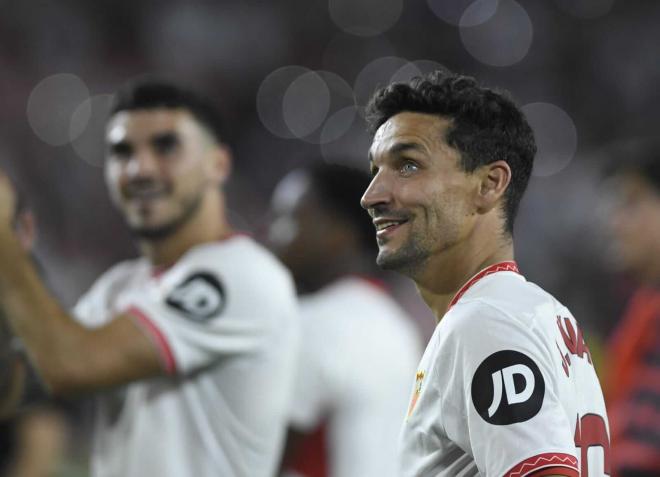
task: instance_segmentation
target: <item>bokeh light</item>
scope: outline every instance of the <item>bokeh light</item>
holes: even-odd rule
[[[308,135],[321,126],[329,111],[331,101],[329,88],[321,76],[313,70],[296,78],[287,89],[283,98],[282,111],[284,122],[295,137],[301,138]]]
[[[353,118],[346,132],[333,141],[324,142],[321,146],[321,153],[324,159],[329,162],[339,162],[366,170],[368,167],[367,155],[372,139],[367,130],[365,122],[355,109],[352,115],[349,109],[338,112],[329,122],[326,126],[328,133],[345,119]]]
[[[78,156],[86,162],[94,166],[102,166],[104,155],[105,132],[113,95],[105,94],[91,97],[84,101],[73,113],[70,124],[70,129],[71,145]]]
[[[467,8],[460,20],[460,36],[464,46],[471,55],[484,64],[501,67],[510,66],[522,60],[528,52],[532,43],[533,33],[532,23],[526,11],[520,4],[513,0],[478,0]],[[495,13],[491,12],[495,4]]]
[[[362,106],[366,105],[376,89],[390,83],[393,76],[403,67],[408,64],[408,61],[402,58],[391,56],[376,59],[365,66],[356,78],[354,85],[354,93],[357,105]]]
[[[285,122],[283,114],[283,104],[284,98],[291,84],[298,78],[311,71],[309,69],[301,66],[292,65],[279,68],[269,74],[262,82],[257,93],[257,112],[260,120],[265,127],[273,134],[282,138],[291,138],[295,137]]]
[[[366,64],[376,58],[396,55],[396,48],[383,36],[366,38],[353,36],[342,31],[335,34],[325,47],[322,58],[323,69],[335,72],[350,80],[352,82]]]
[[[423,76],[434,71],[445,71],[448,69],[438,62],[430,60],[417,60],[408,63],[400,68],[399,70],[394,73],[390,80],[392,82],[405,82],[409,81],[415,77]]]
[[[348,106],[336,112],[329,117],[322,128],[320,144],[325,144],[336,141],[349,131],[358,114],[358,108],[355,106]]]
[[[91,107],[85,105],[89,95],[89,91],[84,81],[75,75],[63,73],[50,76],[40,81],[30,94],[27,104],[27,116],[29,124],[36,135],[43,141],[53,146],[60,146],[68,143],[72,138],[70,128],[70,122],[73,114],[77,110],[78,124],[85,124],[91,116]],[[80,134],[83,128],[78,128],[72,132]]]
[[[300,138],[305,141],[314,144],[320,144],[334,139],[332,134],[328,134],[326,126],[330,120],[339,112],[348,109],[354,110],[354,104],[353,91],[350,85],[340,76],[332,72],[326,71],[317,71],[316,73],[325,83],[328,89],[330,96],[330,102],[327,114],[321,127],[316,128],[312,133]],[[344,132],[349,129],[350,123],[344,126]],[[340,134],[340,128],[334,130],[336,134]]]
[[[536,142],[538,150],[532,175],[539,177],[547,177],[559,173],[569,165],[573,159],[577,150],[578,136],[577,129],[571,117],[561,108],[553,104],[540,102],[526,104],[521,108],[534,132]]]
[[[396,23],[401,15],[403,7],[403,0],[362,0],[358,1],[350,0],[329,0],[328,5],[330,16],[337,26],[348,33],[360,36],[373,36],[378,35],[386,31]]]
[[[444,0],[427,0],[428,6],[437,17],[449,24],[458,26],[461,18],[468,7],[476,1],[474,0],[454,0],[450,1]]]

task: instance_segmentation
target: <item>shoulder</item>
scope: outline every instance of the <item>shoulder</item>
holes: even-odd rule
[[[103,273],[94,281],[92,285],[86,293],[85,296],[91,294],[107,291],[119,285],[125,284],[126,280],[130,277],[133,276],[138,269],[145,266],[144,260],[137,258],[136,259],[124,260],[112,266]]]
[[[248,236],[244,235],[237,235],[225,240],[197,246],[193,249],[176,264],[176,268],[183,271],[190,271],[207,270],[221,276],[223,280],[231,285],[241,285],[266,291],[270,289],[275,292],[294,287],[290,272],[279,261],[273,254]]]
[[[501,296],[470,299],[458,303],[448,312],[438,326],[437,345],[444,356],[449,354],[462,361],[477,364],[496,354],[516,356],[524,355],[538,361],[549,370],[552,366],[551,354],[554,344],[554,336],[551,331],[555,325],[555,306],[550,296],[524,284],[518,292],[515,303],[505,300]],[[515,292],[508,289],[509,294]]]
[[[272,276],[289,277],[289,272],[272,253],[248,236],[244,235],[235,235],[225,240],[197,246],[184,256],[177,265],[197,267],[204,266],[213,268],[220,272],[226,272],[238,277],[248,275],[251,279],[254,272],[258,272],[262,276]]]
[[[220,290],[228,302],[246,310],[264,310],[274,306],[278,308],[282,306],[291,307],[295,300],[295,288],[290,272],[267,250],[249,237],[241,235],[219,242],[200,245],[189,251],[163,278],[163,287],[178,288],[193,280]]]
[[[448,311],[442,321],[447,329],[461,334],[482,335],[486,334],[507,337],[510,332],[513,338],[521,334],[530,335],[547,333],[549,327],[554,327],[557,314],[565,314],[569,311],[555,298],[536,284],[529,282],[519,275],[502,273],[488,278],[479,283]]]
[[[121,291],[140,268],[146,266],[143,260],[139,259],[121,261],[110,268],[95,280],[91,286],[78,300],[72,310],[74,316],[78,319],[88,324],[93,326],[101,324],[102,320],[99,314],[99,310],[105,310],[109,309],[113,298]]]

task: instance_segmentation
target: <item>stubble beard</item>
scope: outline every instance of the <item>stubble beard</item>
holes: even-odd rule
[[[183,211],[177,217],[166,223],[153,226],[128,226],[132,235],[141,240],[154,241],[161,241],[167,238],[176,232],[182,227],[187,224],[199,209],[202,202],[203,195],[201,192],[184,202]]]
[[[379,252],[376,262],[381,269],[394,271],[414,279],[424,266],[430,255],[428,248],[416,240],[412,240],[402,245],[398,250],[388,253]]]

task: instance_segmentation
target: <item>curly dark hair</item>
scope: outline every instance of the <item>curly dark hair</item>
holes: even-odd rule
[[[472,77],[456,74],[449,71],[436,71],[423,77],[417,77],[408,82],[396,82],[376,91],[367,107],[367,120],[372,134],[390,118],[401,112],[415,112],[435,115],[452,120],[445,138],[446,143],[460,152],[461,165],[466,172],[472,172],[479,167],[500,160],[506,161],[512,170],[512,179],[505,196],[505,226],[508,233],[512,234],[517,211],[531,175],[536,148],[533,132],[523,114],[506,93],[482,87]]]
[[[223,142],[225,134],[223,121],[219,113],[208,99],[191,90],[157,78],[146,76],[125,84],[115,93],[110,111],[110,116],[122,111],[148,110],[161,108],[170,109],[185,109],[203,126],[208,130],[217,142]]]

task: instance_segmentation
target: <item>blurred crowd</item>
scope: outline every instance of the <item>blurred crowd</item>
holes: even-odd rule
[[[580,321],[598,364],[631,296],[638,283],[619,269],[608,231],[612,219],[611,184],[604,176],[609,164],[625,162],[630,149],[619,147],[632,139],[654,135],[660,120],[660,67],[653,45],[660,44],[660,4],[643,0],[501,1],[295,0],[284,2],[190,0],[186,2],[83,0],[0,2],[0,119],[0,164],[15,180],[40,224],[36,250],[54,292],[69,306],[112,263],[135,254],[130,237],[108,199],[103,182],[103,131],[109,95],[127,80],[151,73],[194,87],[209,96],[223,112],[235,160],[233,175],[227,189],[230,219],[236,227],[259,235],[268,221],[268,203],[276,183],[290,170],[324,159],[366,169],[369,138],[360,114],[370,91],[394,78],[405,78],[442,66],[477,77],[482,83],[509,90],[528,115],[540,143],[538,163],[516,225],[517,259],[526,276],[560,298]],[[395,294],[415,319],[423,336],[428,337],[435,323],[410,284],[396,280]]]

